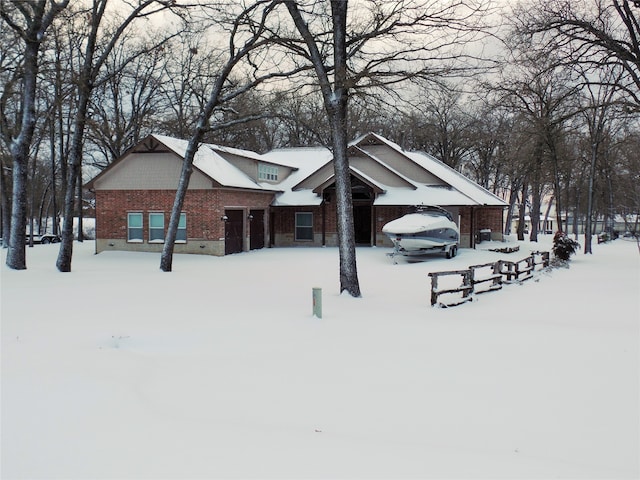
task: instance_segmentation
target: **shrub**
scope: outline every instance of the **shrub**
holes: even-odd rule
[[[556,257],[557,258],[564,261],[568,261],[571,255],[575,253],[580,246],[580,244],[568,237],[565,233],[559,231],[555,233],[553,240],[553,252]]]

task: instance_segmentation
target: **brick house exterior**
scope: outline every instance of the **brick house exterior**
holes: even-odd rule
[[[194,161],[194,169],[184,204],[175,253],[222,255],[266,247],[315,246],[337,246],[337,222],[333,188],[331,157],[327,150],[314,148],[277,150],[264,155],[225,147],[202,144]],[[350,150],[356,244],[390,248],[391,243],[382,232],[383,225],[409,212],[411,205],[436,204],[447,209],[460,226],[460,247],[474,247],[480,231],[490,231],[491,239],[502,240],[504,202],[440,162],[424,154],[405,152],[398,146],[372,133],[351,143]],[[173,203],[181,166],[187,142],[158,135],[151,135],[136,145],[86,185],[95,193],[96,215],[96,251],[119,250],[161,252]]]

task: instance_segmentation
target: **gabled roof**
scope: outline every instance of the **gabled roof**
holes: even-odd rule
[[[399,205],[411,204],[458,205],[476,205],[507,206],[507,203],[500,198],[432,156],[423,152],[410,152],[405,150],[397,144],[375,133],[369,133],[353,141],[351,145],[381,144],[404,156],[408,159],[421,167],[432,175],[439,178],[447,186],[433,186],[417,184],[419,188],[413,195],[408,192],[401,193],[397,190],[387,192],[388,198],[377,197],[376,205],[388,204]],[[422,198],[426,200],[416,203],[401,201],[411,198]]]
[[[378,183],[372,178],[360,171],[356,167],[350,166],[350,171],[352,175],[360,180],[370,187],[377,194],[384,193],[385,191],[384,187]],[[329,177],[321,184],[317,187],[312,190],[317,194],[320,195],[324,189],[332,185],[335,181],[335,173]]]
[[[369,186],[375,193],[374,205],[432,205],[449,206],[484,205],[506,207],[506,202],[433,157],[423,152],[408,152],[396,144],[374,133],[369,133],[349,143],[349,150],[352,160],[350,167],[351,174]],[[336,181],[331,163],[333,156],[329,149],[321,147],[289,148],[274,150],[263,155],[250,151],[208,144],[201,144],[194,158],[193,166],[216,186],[275,192],[274,206],[292,206],[319,205],[322,201],[322,191]],[[133,147],[114,164],[122,162],[131,152],[174,152],[177,161],[185,157],[189,141],[153,134]],[[247,161],[262,162],[283,167],[288,174],[278,182],[264,182],[256,180],[247,174]],[[113,164],[87,184],[90,186],[114,165]]]
[[[256,160],[261,160],[260,155],[254,152],[209,144],[201,144],[194,157],[193,166],[221,186],[252,189],[258,189],[275,190],[272,185],[271,188],[265,188],[266,185],[259,184],[223,157],[220,153],[227,152]],[[185,156],[189,141],[161,135],[154,134],[153,137],[162,143],[183,159]]]
[[[374,205],[434,205],[449,206],[484,205],[506,207],[506,202],[458,172],[428,154],[420,152],[407,152],[398,145],[374,133],[368,133],[349,143],[349,148],[352,153],[364,156],[366,160],[375,164],[386,172],[382,177],[374,177],[351,165],[350,169],[352,174],[373,188],[376,193]],[[312,188],[299,188],[311,176],[331,161],[332,156],[328,149],[321,148],[285,149],[272,151],[264,156],[287,165],[287,159],[300,167],[299,171],[280,185],[284,191],[276,196],[273,206],[318,205],[322,202],[321,191],[334,182],[333,172],[323,177],[317,178]],[[382,145],[403,158],[403,161],[438,179],[438,184],[428,184],[422,183],[400,172],[384,159],[384,152],[377,156],[366,150],[367,145]],[[391,177],[403,182],[404,186],[389,186]]]
[[[194,157],[193,168],[211,180],[215,186],[256,190],[262,190],[272,192],[279,191],[278,187],[266,182],[258,182],[237,167],[224,156],[228,154],[256,161],[263,161],[267,163],[273,163],[255,152],[210,144],[203,143],[199,147]],[[116,165],[124,161],[131,154],[144,151],[146,145],[152,145],[152,151],[161,151],[158,144],[163,146],[169,151],[176,155],[176,161],[184,160],[189,141],[158,134],[151,134],[140,142],[128,149],[126,153],[86,184],[86,188],[92,188],[97,180],[105,175]]]
[[[262,156],[267,160],[288,166],[294,167],[298,168],[282,181],[277,184],[282,191],[276,195],[272,205],[277,206],[318,205],[322,202],[322,197],[313,192],[313,189],[308,189],[294,190],[297,185],[331,161],[332,157],[332,153],[327,148],[321,147],[298,147],[296,148],[277,149],[266,153]]]

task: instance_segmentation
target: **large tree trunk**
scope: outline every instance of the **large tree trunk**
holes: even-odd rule
[[[36,124],[35,107],[36,85],[38,70],[38,52],[41,39],[27,39],[25,48],[24,69],[23,112],[21,129],[19,135],[11,142],[11,151],[13,159],[13,186],[11,224],[8,251],[6,261],[6,265],[10,268],[18,270],[26,269],[26,252],[25,248],[26,232],[28,173],[29,150]]]
[[[67,184],[63,208],[64,214],[64,219],[61,234],[61,244],[57,259],[56,266],[60,272],[70,272],[72,259],[74,234],[73,236],[73,225],[75,213],[75,205],[76,183],[81,171],[82,150],[85,122],[87,107],[89,99],[89,92],[80,95],[77,115],[75,125],[75,130],[70,151],[70,160],[68,168]]]
[[[193,168],[193,161],[205,131],[209,119],[218,100],[219,90],[214,90],[215,94],[211,96],[209,103],[206,107],[199,120],[198,125],[194,134],[190,140],[182,164],[181,173],[175,196],[164,245],[161,256],[160,267],[161,271],[168,272],[172,272],[172,265],[175,243],[180,216],[188,188]]]
[[[5,173],[4,163],[0,161],[0,195],[2,224],[1,223],[2,248],[7,248],[9,244],[9,240],[11,221],[11,217],[9,195],[9,190]]]
[[[347,0],[332,0],[331,5],[333,25],[335,76],[334,94],[332,98],[325,98],[325,103],[329,117],[332,130],[337,209],[339,254],[340,258],[340,292],[346,291],[353,297],[361,297],[357,271],[351,183],[351,178],[347,153],[347,140],[348,92],[346,39],[347,17]]]
[[[27,189],[28,169],[26,160],[22,161],[23,154],[14,155],[13,172],[13,189],[11,219],[11,225],[9,235],[9,244],[6,261],[6,265],[10,268],[18,270],[26,269],[26,214],[28,206],[27,203]]]
[[[347,16],[348,4],[346,0],[331,0],[331,10],[333,29],[333,65],[327,66],[325,55],[321,53],[317,43],[307,24],[302,17],[296,2],[292,1],[285,2],[291,16],[309,51],[309,56],[317,75],[325,109],[332,132],[332,145],[336,186],[338,241],[340,260],[340,292],[346,291],[353,297],[361,297],[357,273],[350,174],[347,152],[347,123],[349,90],[347,66]],[[333,83],[330,78],[330,72],[333,72]]]
[[[357,271],[353,211],[351,180],[347,151],[346,128],[339,125],[345,125],[346,107],[337,109],[344,113],[333,112],[332,124],[337,124],[332,130],[334,171],[336,187],[337,227],[340,263],[340,292],[346,291],[353,297],[361,297]]]

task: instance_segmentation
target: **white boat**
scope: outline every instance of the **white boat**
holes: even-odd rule
[[[457,253],[459,238],[459,229],[449,213],[440,207],[430,206],[428,207],[418,207],[416,212],[405,215],[384,225],[382,230],[394,244],[394,254],[411,255],[417,255],[435,252],[444,252],[448,258],[454,257]]]

